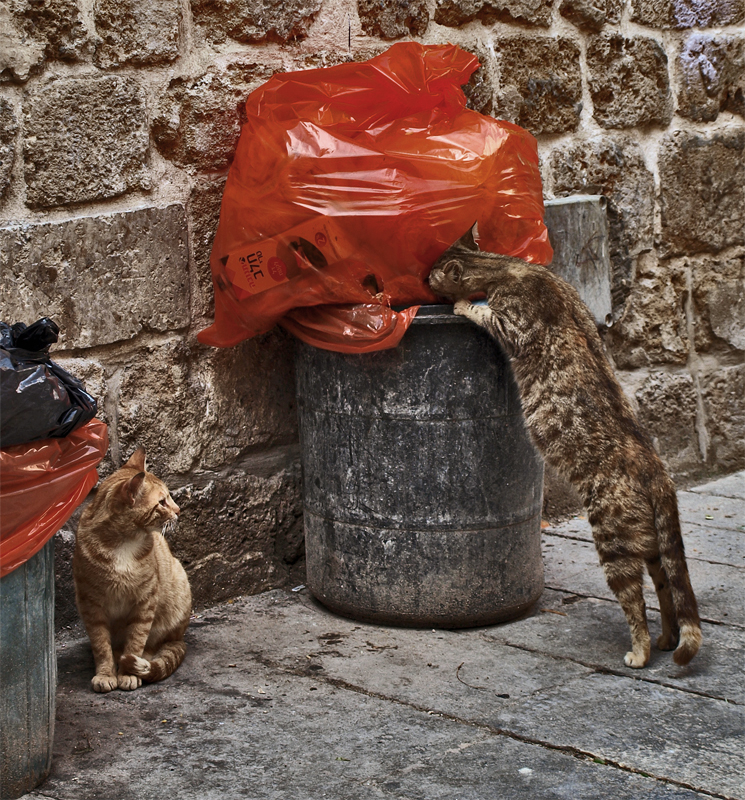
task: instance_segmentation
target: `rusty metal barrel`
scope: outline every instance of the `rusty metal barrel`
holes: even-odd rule
[[[543,568],[540,548],[543,464],[524,427],[518,391],[506,356],[487,333],[453,314],[451,305],[422,306],[398,348],[369,354],[340,354],[297,343],[296,372],[302,461],[308,590],[333,612],[356,619],[407,626],[464,627],[491,624],[521,615],[535,603],[543,590]]]

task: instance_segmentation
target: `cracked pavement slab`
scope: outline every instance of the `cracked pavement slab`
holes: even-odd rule
[[[184,664],[166,681],[129,692],[94,695],[89,686],[93,664],[87,639],[59,640],[57,714],[52,774],[26,798],[64,800],[167,798],[284,800],[288,798],[454,800],[561,798],[745,798],[745,611],[745,566],[737,560],[744,546],[745,497],[738,496],[737,475],[679,495],[692,580],[702,605],[704,642],[700,654],[685,668],[675,666],[671,654],[654,649],[649,667],[633,671],[622,664],[629,634],[621,611],[605,585],[586,523],[578,518],[543,531],[547,589],[530,613],[509,623],[465,630],[404,629],[363,623],[332,614],[303,592],[272,591],[199,612],[186,634],[189,648]],[[650,592],[650,624],[654,639],[660,623]]]

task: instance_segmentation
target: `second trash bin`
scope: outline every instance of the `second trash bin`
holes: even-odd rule
[[[453,314],[451,305],[423,306],[398,348],[369,354],[344,355],[298,343],[296,372],[302,458],[308,590],[332,611],[357,619],[411,626],[465,627],[494,623],[519,616],[535,603],[543,590],[543,569],[540,549],[543,465],[524,428],[518,391],[506,357],[486,333]]]

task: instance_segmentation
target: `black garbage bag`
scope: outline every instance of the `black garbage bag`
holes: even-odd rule
[[[20,322],[12,325],[0,321],[0,448],[53,437],[58,438],[66,436],[92,419],[98,408],[95,399],[86,392],[83,383],[49,359],[49,346],[58,340],[59,328],[52,319],[42,318],[29,327]]]

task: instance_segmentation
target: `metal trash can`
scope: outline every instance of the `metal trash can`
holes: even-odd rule
[[[519,616],[535,603],[543,590],[543,565],[540,551],[543,463],[525,431],[518,391],[505,354],[485,332],[454,314],[450,305],[422,306],[398,348],[369,354],[344,355],[297,343],[296,372],[302,465],[308,590],[331,611],[356,619],[409,626],[462,627],[490,624]]]
[[[31,791],[47,777],[51,767],[55,712],[55,696],[57,677],[54,632],[54,540],[50,539],[39,552],[0,580],[0,799],[9,800]]]

